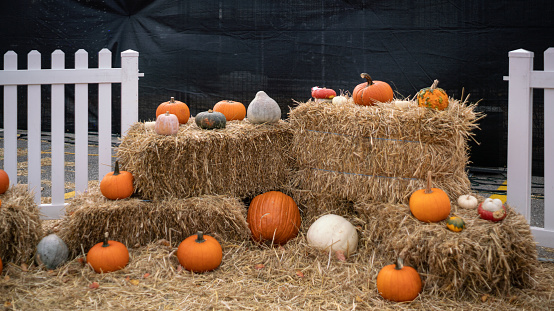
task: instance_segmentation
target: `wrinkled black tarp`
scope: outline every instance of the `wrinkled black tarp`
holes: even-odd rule
[[[26,68],[26,53],[35,48],[42,53],[44,66],[49,66],[51,52],[58,48],[66,52],[66,66],[73,67],[73,55],[79,48],[88,51],[90,66],[97,66],[97,51],[107,47],[113,52],[114,66],[119,67],[119,56],[122,51],[132,49],[140,52],[139,69],[146,76],[139,81],[140,120],[152,119],[157,105],[172,96],[187,103],[193,115],[208,108],[221,99],[232,99],[248,104],[258,90],[263,90],[281,104],[284,118],[295,102],[307,100],[313,85],[351,92],[356,84],[363,82],[358,74],[368,72],[374,79],[389,82],[400,96],[411,96],[437,78],[447,93],[456,98],[468,93],[473,101],[481,100],[479,108],[488,114],[476,136],[481,145],[472,144],[472,165],[501,167],[506,165],[507,115],[507,83],[501,78],[508,73],[508,52],[522,47],[536,53],[536,68],[542,68],[542,52],[554,43],[554,3],[549,0],[524,1],[480,0],[457,1],[447,0],[350,1],[330,0],[325,1],[219,0],[188,1],[170,0],[22,0],[1,2],[0,6],[2,29],[0,33],[0,52],[15,50],[19,56],[20,68]],[[90,112],[90,131],[96,130],[96,110],[93,105]],[[119,127],[120,111],[113,109],[114,133]],[[25,127],[25,103],[20,103],[19,122]],[[72,115],[72,98],[67,96],[67,117]],[[46,104],[42,115],[49,116],[49,108]],[[119,90],[116,86],[113,95],[117,99]],[[46,117],[42,128],[49,129]],[[536,153],[540,157],[541,144]],[[535,135],[542,135],[538,128]]]

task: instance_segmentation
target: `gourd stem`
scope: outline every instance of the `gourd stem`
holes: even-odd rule
[[[203,237],[203,233],[202,231],[198,231],[197,234],[197,240],[196,238],[195,242],[200,243],[205,242],[205,239]]]
[[[432,90],[436,89],[438,85],[439,81],[435,79],[433,83],[430,88]]]
[[[168,116],[170,115],[169,111],[166,111],[165,115]]]
[[[209,113],[213,113],[213,110],[211,109],[208,110]]]
[[[107,247],[109,246],[108,239],[108,232],[105,232],[103,243],[102,247]]]
[[[170,97],[170,103],[173,104],[175,103],[175,101],[174,97]]]
[[[371,77],[370,78],[369,74],[365,73],[361,73],[360,77],[361,75],[361,77],[366,79],[368,84],[368,86],[372,85],[374,84]]]
[[[402,270],[404,265],[403,264],[403,259],[400,257],[398,257],[397,260],[395,267],[396,270]]]
[[[119,165],[119,163],[117,159],[115,162],[114,173],[113,171],[113,176],[116,176],[120,174]]]
[[[431,175],[432,177],[432,172],[430,171],[429,170],[427,176],[427,180],[425,192],[427,194],[434,192],[432,190],[432,180]]]

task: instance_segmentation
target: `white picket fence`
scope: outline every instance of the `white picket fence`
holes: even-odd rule
[[[508,114],[508,156],[507,179],[507,202],[516,208],[530,222],[531,214],[532,139],[533,89],[544,89],[544,228],[536,227],[530,227],[536,241],[539,245],[554,248],[554,162],[549,160],[554,160],[554,48],[549,48],[544,53],[544,71],[533,71],[533,61],[534,53],[521,49],[509,52],[509,76],[503,79],[509,81]]]
[[[17,85],[27,85],[28,181],[28,189],[34,192],[35,201],[39,204],[44,219],[58,219],[63,216],[65,204],[64,156],[65,106],[65,84],[75,84],[75,192],[83,192],[87,189],[88,179],[88,84],[98,84],[98,100],[99,178],[111,171],[112,141],[111,129],[112,83],[121,83],[121,133],[124,134],[132,124],[138,120],[138,79],[144,75],[138,72],[138,51],[128,50],[121,53],[121,68],[112,68],[112,53],[107,49],[102,49],[98,54],[98,68],[88,68],[88,53],[83,49],[76,51],[74,69],[65,69],[65,54],[60,50],[54,51],[51,56],[51,69],[42,69],[40,52],[33,50],[28,54],[27,69],[18,70],[17,54],[11,50],[4,54],[4,70],[0,70],[0,85],[4,85],[4,170],[8,173],[11,184],[17,184]],[[51,85],[51,199],[52,204],[40,204],[41,190],[41,85]]]

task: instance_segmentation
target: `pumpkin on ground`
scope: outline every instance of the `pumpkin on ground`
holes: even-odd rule
[[[465,223],[463,219],[457,216],[452,216],[447,219],[446,224],[447,228],[454,232],[459,232],[465,229]]]
[[[246,109],[244,105],[240,102],[235,101],[231,100],[222,100],[215,104],[213,108],[213,111],[222,113],[226,118],[227,121],[239,120],[243,120],[246,115]]]
[[[418,296],[422,289],[422,284],[420,274],[413,268],[408,266],[404,266],[402,258],[398,258],[396,264],[387,265],[379,271],[376,282],[378,292],[385,299],[397,302],[412,301]]]
[[[117,241],[108,240],[108,232],[105,233],[104,241],[97,244],[92,247],[87,254],[86,259],[88,264],[93,268],[95,272],[100,273],[104,272],[104,273],[116,271],[124,268],[129,263],[129,252],[125,245]]]
[[[359,84],[354,88],[352,95],[355,104],[367,106],[373,105],[377,102],[388,102],[393,100],[394,94],[392,88],[386,82],[373,80],[367,73],[362,73],[360,77],[365,78],[367,82]]]
[[[439,110],[443,110],[447,108],[449,104],[449,100],[448,96],[444,90],[437,87],[439,81],[435,79],[431,87],[425,88],[418,92],[417,97],[419,107],[425,107]]]
[[[297,205],[291,197],[279,191],[269,191],[255,197],[250,204],[247,215],[247,221],[252,234],[253,239],[258,242],[262,242],[267,241],[276,244],[282,245],[297,235],[301,224],[301,219],[300,212]]]
[[[169,101],[161,103],[157,108],[156,113],[156,119],[160,115],[168,112],[177,116],[180,124],[186,124],[190,117],[190,111],[188,107],[184,102],[178,101],[172,96]]]
[[[495,222],[501,221],[506,217],[507,213],[506,207],[500,199],[495,199],[487,198],[480,204],[478,208],[478,212],[481,218],[487,220]]]
[[[213,270],[220,266],[222,259],[222,248],[219,242],[214,238],[208,235],[204,235],[201,231],[194,235],[188,237],[179,244],[176,255],[181,266],[190,271],[197,272],[204,272]]]
[[[328,251],[341,251],[348,256],[356,251],[358,243],[358,234],[355,227],[346,219],[342,216],[331,214],[327,214],[317,219],[309,228],[307,234],[307,238],[308,244],[316,248]]]
[[[275,100],[270,97],[263,91],[258,91],[254,99],[250,103],[247,110],[247,117],[248,121],[254,124],[270,123],[274,123],[279,121],[281,117],[281,110],[279,106]]]
[[[10,184],[9,180],[9,176],[4,170],[0,169],[0,194],[1,194],[5,193],[8,189]]]
[[[199,128],[210,130],[215,129],[220,129],[225,128],[226,124],[226,118],[224,114],[220,112],[216,112],[210,109],[210,110],[197,114],[195,118],[195,122]]]
[[[178,133],[179,129],[179,121],[176,115],[172,114],[168,112],[159,115],[156,120],[154,128],[156,133],[160,135],[173,135]]]
[[[457,203],[460,207],[468,209],[473,209],[478,206],[478,202],[477,198],[473,196],[468,194],[469,195],[462,195],[458,198]]]
[[[113,172],[107,173],[101,181],[100,186],[101,193],[107,198],[113,200],[120,199],[124,199],[129,197],[133,194],[134,190],[133,185],[133,177],[131,173],[126,171],[119,171],[119,163],[117,159],[115,162],[115,167]]]
[[[41,239],[37,246],[36,255],[36,259],[39,264],[44,264],[47,268],[51,270],[55,269],[62,264],[67,261],[69,253],[68,248],[65,242],[55,234],[51,234]]]
[[[415,191],[410,197],[409,202],[409,206],[412,213],[418,220],[425,222],[437,222],[446,219],[450,213],[451,209],[450,201],[448,195],[443,190],[436,188],[432,188],[431,172],[429,171],[427,175],[427,179],[426,188]]]

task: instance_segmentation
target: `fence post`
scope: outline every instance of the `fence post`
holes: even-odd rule
[[[13,185],[17,184],[17,85],[5,85],[4,88],[4,163],[4,170],[8,175],[10,180],[10,184]],[[13,51],[9,51],[4,54],[4,71],[17,71],[17,54]]]
[[[509,79],[508,112],[508,163],[507,178],[508,182],[507,189],[507,202],[514,206],[529,222],[531,214],[531,178],[532,156],[532,113],[533,109],[532,98],[532,90],[530,86],[530,79],[533,68],[533,53],[522,49],[509,51]]]
[[[132,124],[138,121],[138,78],[139,80],[138,61],[139,53],[132,50],[126,50],[121,53],[121,67],[122,71],[121,94],[121,136],[124,137]]]
[[[554,158],[554,85],[551,85],[551,88],[545,88],[544,93],[544,229],[554,231],[554,163],[550,160]],[[551,47],[544,52],[544,70],[554,72],[554,48]]]

